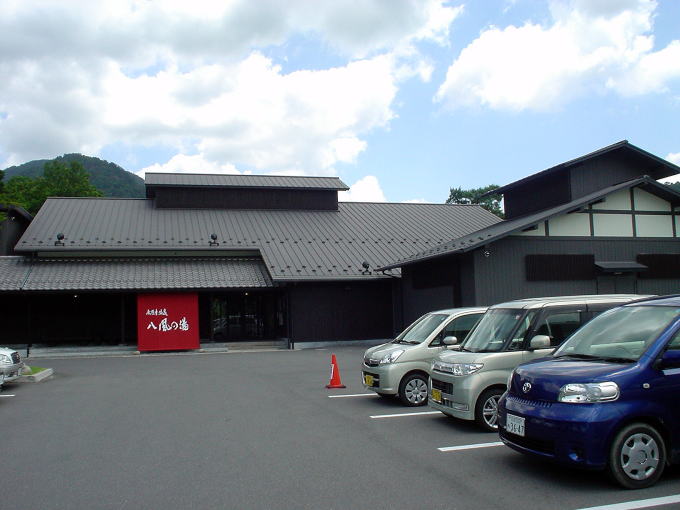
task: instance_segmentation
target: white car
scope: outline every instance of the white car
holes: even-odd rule
[[[431,312],[419,318],[391,342],[368,349],[364,355],[362,370],[362,381],[365,388],[384,396],[397,395],[404,405],[411,406],[418,406],[427,404],[429,371],[432,359],[457,342],[462,342],[484,313],[487,308],[459,308]]]
[[[9,382],[18,378],[24,365],[18,352],[12,349],[4,347],[0,347],[0,387],[5,382]]]

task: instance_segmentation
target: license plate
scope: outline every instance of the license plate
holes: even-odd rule
[[[365,375],[364,376],[364,384],[368,386],[373,386],[374,382],[374,380],[373,376],[367,374]]]
[[[441,403],[442,399],[442,395],[441,390],[433,388],[431,391],[431,396],[432,400]]]
[[[525,436],[525,418],[507,414],[506,417],[506,430],[509,432],[517,435],[523,437]]]

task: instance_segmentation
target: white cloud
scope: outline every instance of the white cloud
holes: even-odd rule
[[[676,153],[669,153],[666,157],[665,159],[676,165],[680,166],[680,152]]]
[[[528,22],[521,26],[489,27],[475,40],[462,50],[448,70],[446,79],[437,92],[436,99],[449,107],[482,105],[490,108],[517,111],[528,109],[542,111],[561,107],[571,99],[590,92],[605,94],[608,90],[624,95],[631,95],[665,91],[672,80],[680,78],[680,41],[674,41],[664,48],[655,52],[652,30],[656,2],[652,0],[598,1],[573,0],[551,2],[551,23],[546,25]]]
[[[433,66],[416,48],[421,41],[446,45],[450,23],[462,9],[445,5],[444,0],[331,0],[315,2],[312,9],[308,0],[165,1],[121,0],[26,1],[6,0],[0,3],[0,88],[0,152],[7,165],[68,152],[95,153],[109,144],[174,147],[178,154],[197,153],[208,163],[261,171],[330,174],[338,161],[352,163],[366,147],[365,137],[371,130],[386,128],[394,116],[393,103],[402,81],[414,78],[429,80]],[[284,71],[264,53],[302,39],[320,45],[337,56],[335,68]]]
[[[414,203],[419,204],[430,203],[426,200],[421,198],[417,198],[415,199],[411,199],[403,201],[403,203]]]
[[[187,155],[179,154],[172,157],[170,160],[163,164],[155,163],[135,173],[144,179],[146,172],[183,173],[220,174],[235,174],[239,173],[233,164],[221,164],[211,161],[207,161],[200,155]]]
[[[364,177],[351,185],[349,191],[343,191],[338,193],[338,197],[339,201],[350,202],[386,202],[385,196],[381,188],[377,177],[370,175]]]
[[[680,166],[680,152],[676,153],[670,153],[664,158],[668,161],[676,165]],[[680,174],[676,174],[666,178],[660,179],[659,182],[666,183],[674,183],[680,181]]]

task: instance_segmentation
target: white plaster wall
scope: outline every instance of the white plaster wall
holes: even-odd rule
[[[549,236],[590,236],[590,228],[589,215],[582,213],[573,213],[571,214],[566,214],[549,220]]]
[[[625,214],[618,215],[616,214],[593,214],[594,236],[633,237],[633,232],[631,215]]]
[[[609,210],[631,210],[632,208],[630,198],[630,193],[629,189],[624,189],[606,196],[605,201],[592,206],[592,209]]]
[[[657,196],[635,187],[634,191],[635,209],[641,211],[665,211],[667,212],[671,210],[670,203]]]
[[[638,237],[673,237],[672,216],[637,215],[636,218],[636,232]]]

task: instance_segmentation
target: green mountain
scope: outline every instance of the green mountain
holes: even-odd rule
[[[89,174],[91,184],[101,191],[107,197],[130,198],[145,198],[144,180],[138,176],[113,163],[97,158],[74,153],[57,157],[53,161],[67,162],[76,161],[80,162],[85,170]],[[5,171],[4,181],[7,182],[11,178],[15,176],[37,177],[42,176],[45,163],[52,160],[35,160],[16,166],[8,167]]]

